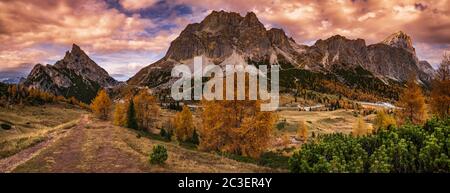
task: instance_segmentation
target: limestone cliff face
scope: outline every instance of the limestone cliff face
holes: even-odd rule
[[[230,56],[235,52],[249,59],[260,60],[264,58],[270,57],[271,54],[276,52],[275,46],[284,51],[289,52],[293,51],[285,34],[281,29],[266,30],[262,23],[260,23],[255,14],[251,12],[246,14],[245,18],[236,13],[228,13],[223,11],[219,12],[214,11],[209,15],[200,23],[190,24],[183,30],[179,37],[172,42],[165,58],[177,61],[187,60],[201,55],[214,59],[214,61],[219,62]]]
[[[429,64],[419,62],[411,43],[411,38],[402,32],[398,32],[390,36],[385,40],[380,43],[367,46],[363,39],[351,40],[339,35],[336,35],[325,40],[319,40],[312,46],[306,48],[306,51],[301,54],[300,58],[301,64],[305,65],[312,69],[330,72],[337,68],[352,68],[360,66],[379,77],[399,81],[405,81],[411,73],[417,74],[420,80],[424,82],[429,82],[434,71]]]
[[[331,71],[335,68],[352,68],[358,66],[363,66],[366,64],[370,63],[370,62],[367,56],[368,54],[368,50],[364,40],[360,39],[355,40],[351,40],[339,35],[335,35],[325,40],[318,40],[315,44],[311,46],[306,48],[306,51],[302,53],[300,57],[301,63],[310,69],[313,69],[317,71]]]
[[[73,96],[82,101],[89,103],[95,96],[98,90],[103,87],[111,87],[116,85],[119,83],[111,77],[109,75],[106,71],[89,58],[85,52],[78,46],[74,44],[71,51],[68,51],[63,59],[58,61],[53,65],[45,65],[39,64],[35,65],[25,81],[22,84],[28,87],[42,90],[48,92],[69,97]]]
[[[382,44],[384,44],[388,45],[392,47],[401,48],[406,50],[414,54],[415,54],[415,49],[413,46],[412,42],[412,38],[408,35],[402,31],[400,31],[393,34],[392,34],[382,41]]]

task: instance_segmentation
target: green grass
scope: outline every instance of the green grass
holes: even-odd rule
[[[140,130],[136,130],[127,128],[131,131],[135,132],[137,137],[139,138],[140,137],[144,137],[150,139],[161,141],[168,142],[169,142],[171,141],[167,139],[158,134],[151,133],[146,131]]]
[[[3,83],[0,83],[0,96],[5,96],[7,92],[8,88],[8,85]]]
[[[241,162],[248,163],[256,164],[256,165],[277,169],[288,169],[289,165],[288,164],[289,157],[281,155],[281,153],[275,152],[264,152],[258,159],[234,154],[219,153],[219,155]]]

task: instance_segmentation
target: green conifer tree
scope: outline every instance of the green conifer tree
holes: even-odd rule
[[[133,100],[130,100],[129,108],[127,112],[127,127],[133,129],[138,129],[138,126],[136,118],[136,112],[134,107],[134,103]]]

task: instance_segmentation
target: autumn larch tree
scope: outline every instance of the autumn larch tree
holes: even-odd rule
[[[376,117],[374,121],[374,128],[377,130],[381,128],[383,128],[385,129],[391,126],[395,127],[396,126],[396,122],[395,118],[386,113],[384,110],[381,110],[377,111]]]
[[[405,123],[405,122],[409,121],[414,124],[423,124],[427,118],[426,108],[425,103],[425,99],[422,93],[422,90],[419,85],[415,83],[416,77],[415,75],[411,75],[408,79],[406,86],[400,94],[399,100],[397,104],[399,108],[397,111],[400,125]]]
[[[182,142],[185,142],[192,139],[194,132],[194,126],[192,113],[186,105],[184,105],[182,111],[176,114],[175,121],[175,125],[176,131],[175,129],[175,134],[178,140]]]
[[[133,98],[134,106],[134,107],[136,111],[136,118],[139,128],[144,129],[148,129],[152,127],[157,119],[159,115],[160,110],[156,100],[156,98],[151,95],[147,89],[141,91]]]
[[[352,135],[357,136],[361,136],[366,135],[371,132],[368,126],[365,122],[362,117],[359,117],[357,120],[357,121],[353,127],[352,134]]]
[[[443,55],[443,59],[436,73],[432,83],[431,100],[430,104],[432,112],[437,116],[442,119],[447,119],[450,114],[450,52]]]
[[[111,100],[105,90],[100,90],[97,95],[96,97],[91,104],[91,108],[94,114],[99,118],[103,120],[109,119],[108,118],[110,112]]]
[[[261,100],[250,100],[247,91],[249,87],[248,77],[246,74],[245,81],[245,100],[237,100],[237,81],[234,82],[234,100],[202,100],[202,104],[203,110],[201,114],[202,120],[202,127],[199,131],[200,137],[199,149],[207,151],[216,151],[258,158],[268,147],[271,141],[274,124],[276,119],[273,112],[265,111],[261,111],[260,107],[262,102]],[[226,85],[223,85],[224,93],[226,93]]]
[[[304,141],[307,141],[308,137],[308,128],[305,122],[303,121],[301,121],[298,125],[297,133],[297,137],[300,139]]]
[[[253,157],[257,158],[269,145],[275,119],[272,112],[268,112],[260,111],[260,101],[241,100],[243,101],[233,100],[231,101],[202,101],[203,110],[202,115],[203,126],[200,135],[200,149],[211,151],[218,151]]]
[[[127,117],[128,107],[129,102],[127,101],[122,101],[124,102],[120,102],[115,105],[115,108],[113,116],[113,122],[114,124],[119,126],[126,127],[128,126],[128,121]]]

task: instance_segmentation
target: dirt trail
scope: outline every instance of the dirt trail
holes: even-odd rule
[[[9,171],[18,172],[50,172],[54,173],[63,172],[143,172],[140,168],[140,159],[118,148],[113,144],[118,140],[112,138],[112,133],[108,131],[110,125],[106,123],[95,123],[86,115],[81,120],[79,124],[57,140],[52,143],[48,143],[47,148],[36,153],[31,159],[27,159],[24,164],[16,164],[17,167],[10,168]]]
[[[69,172],[267,172],[272,170],[251,164],[243,163],[232,160],[213,154],[186,149],[174,143],[168,143],[141,137],[137,137],[135,132],[130,130],[112,125],[108,122],[101,121],[89,117],[89,115],[85,115],[80,121],[78,125],[35,146],[22,151],[8,159],[3,166],[1,161],[0,164],[1,172],[47,172],[52,173]],[[167,147],[169,154],[169,158],[164,165],[150,165],[148,161],[148,155],[154,144],[162,144]]]
[[[13,171],[16,167],[26,162],[31,159],[45,149],[56,142],[56,141],[62,137],[67,135],[67,130],[59,130],[51,132],[48,136],[47,139],[33,146],[23,150],[18,153],[4,159],[0,160],[0,173],[5,173]],[[85,115],[80,121],[76,127],[76,128],[83,127],[83,126],[88,119],[88,115]]]

